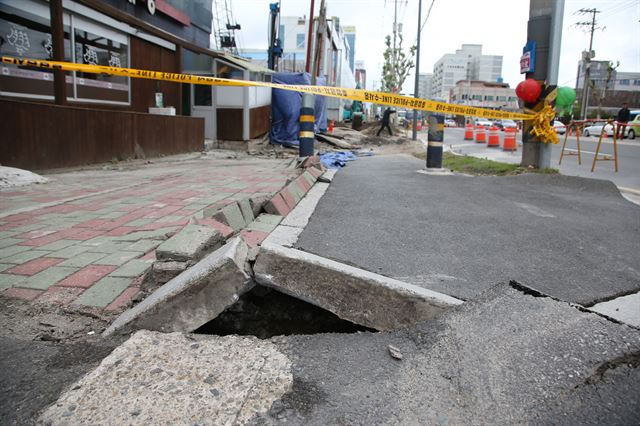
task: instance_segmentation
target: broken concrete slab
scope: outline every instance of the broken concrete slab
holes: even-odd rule
[[[229,204],[213,215],[212,217],[217,220],[228,225],[236,231],[238,231],[246,226],[245,219],[238,203],[234,202],[235,203]]]
[[[276,400],[292,389],[291,361],[278,350],[274,344],[254,337],[185,335],[178,333],[165,334],[147,331],[139,331],[105,358],[97,368],[82,378],[61,395],[57,402],[44,411],[39,420],[41,424],[124,424],[137,425],[162,424],[246,424],[256,415],[267,411]]]
[[[155,285],[161,285],[166,283],[180,274],[186,270],[188,266],[188,262],[165,261],[167,262],[154,262],[152,269],[153,278],[152,278]]]
[[[273,231],[283,219],[282,216],[276,215],[266,214],[262,214],[256,218],[257,219],[248,225],[247,229],[250,230],[259,231],[269,233]]]
[[[210,227],[198,225],[187,225],[179,232],[172,237],[161,244],[156,250],[156,259],[163,261],[183,261],[198,260],[208,251],[220,245],[224,240],[220,232]]]
[[[253,287],[254,283],[246,272],[248,251],[246,244],[241,239],[236,237],[220,248],[207,256],[196,264],[161,287],[140,303],[124,313],[105,331],[104,335],[124,334],[137,329],[144,329],[168,332],[178,331],[191,332],[214,318],[238,300],[239,296]]]
[[[259,284],[270,287],[325,309],[346,320],[382,331],[392,330],[435,317],[450,308],[461,304],[461,301],[452,297],[346,265],[305,252],[269,243],[263,243],[254,266],[255,279]]]
[[[273,197],[264,205],[264,209],[267,213],[275,215],[286,216],[290,212],[290,208],[285,201],[280,193],[278,193]]]
[[[250,201],[247,197],[238,201],[238,204],[240,208],[245,224],[248,224],[252,222],[255,218],[255,216],[252,209]]]
[[[273,196],[273,194],[265,195],[254,195],[249,199],[252,210],[254,217],[257,217],[262,211],[264,206]]]

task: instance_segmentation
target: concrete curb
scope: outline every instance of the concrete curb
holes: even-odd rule
[[[257,283],[277,290],[327,310],[346,320],[382,331],[387,331],[411,325],[421,321],[435,317],[450,308],[464,303],[456,298],[373,273],[305,252],[271,243],[265,243],[260,248],[254,268],[254,272]]]

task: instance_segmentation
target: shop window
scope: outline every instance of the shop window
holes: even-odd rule
[[[0,54],[15,57],[33,59],[53,59],[49,4],[39,0],[21,0],[0,2]],[[73,14],[63,13],[64,35],[64,60],[68,62],[123,67],[129,67],[129,56],[128,37],[120,32]],[[129,103],[129,78],[69,71],[66,75],[67,89],[67,98],[71,101],[79,101]],[[53,74],[44,69],[4,64],[0,66],[0,93],[6,95],[45,99],[53,99]]]
[[[50,31],[49,6],[43,2],[25,0],[21,2],[14,2],[0,3],[0,55],[17,58],[51,60],[53,56],[53,47],[52,36]],[[53,73],[37,67],[19,66],[7,64],[0,64],[0,93],[12,96],[22,96],[48,99],[53,97]],[[65,60],[70,61],[69,17],[65,14],[65,38],[64,42]],[[71,85],[71,76],[67,75],[67,81]]]
[[[208,85],[200,85],[194,84],[194,106],[212,106],[212,86]]]
[[[296,35],[296,49],[305,48],[305,42],[306,42],[304,33],[299,33],[297,34]]]
[[[127,38],[111,31],[87,23],[79,22],[74,31],[75,63],[98,65],[128,68],[129,64]],[[76,72],[76,99],[81,100],[98,100],[127,103],[129,99],[129,81],[127,77]]]

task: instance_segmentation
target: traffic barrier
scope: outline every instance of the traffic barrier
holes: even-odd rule
[[[328,133],[333,133],[334,127],[334,120],[330,120],[329,122],[328,129]]]
[[[499,129],[494,125],[489,128],[489,132],[487,146],[490,147],[499,147],[500,145],[500,138]]]
[[[505,128],[504,132],[503,150],[506,151],[515,151],[517,150],[516,139],[516,134],[517,130],[514,128]]]
[[[471,123],[467,123],[465,126],[464,140],[472,140],[474,139],[474,135],[473,126]]]
[[[475,139],[476,143],[485,143],[486,141],[486,131],[485,127],[480,125],[481,126],[476,126]]]

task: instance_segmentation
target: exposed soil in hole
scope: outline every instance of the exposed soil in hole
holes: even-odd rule
[[[195,333],[202,334],[225,335],[251,335],[263,339],[281,335],[332,333],[355,333],[361,331],[377,331],[342,319],[332,313],[313,305],[271,289],[260,286],[256,287],[241,297],[238,302],[226,310],[216,318],[196,330]]]

